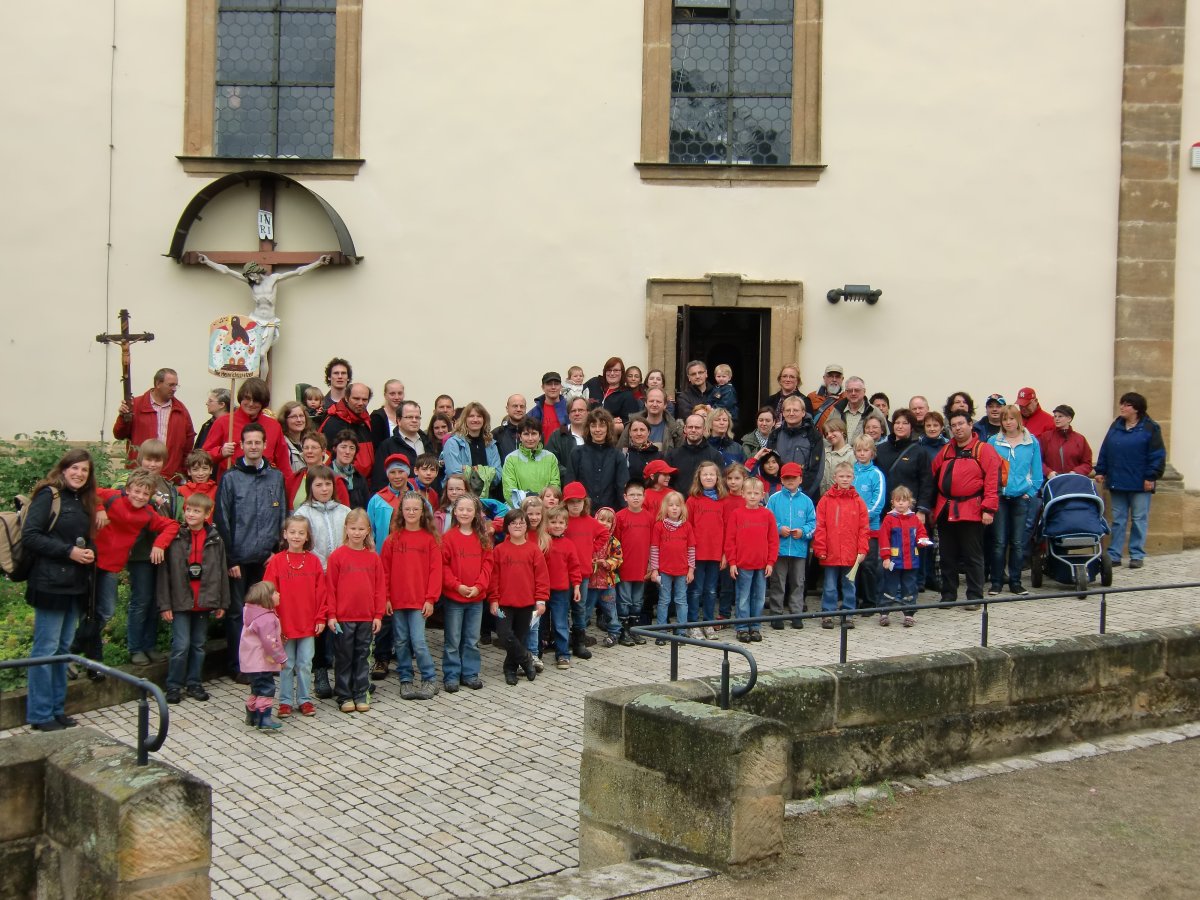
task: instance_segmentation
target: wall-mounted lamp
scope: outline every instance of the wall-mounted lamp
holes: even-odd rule
[[[854,285],[848,284],[840,289],[836,288],[827,291],[827,299],[831,304],[835,304],[843,298],[846,302],[865,302],[869,305],[875,305],[882,293],[881,289],[872,289],[870,285]]]

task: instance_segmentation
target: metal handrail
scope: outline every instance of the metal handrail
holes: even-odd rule
[[[160,688],[154,683],[87,658],[73,654],[63,654],[54,656],[0,661],[0,669],[19,668],[65,663],[71,663],[132,685],[140,691],[138,703],[138,726],[137,765],[142,766],[148,765],[148,752],[159,750],[165,742],[169,726],[169,711],[165,696]],[[154,695],[158,708],[158,731],[153,740],[149,740],[149,708],[147,693]]]
[[[850,628],[845,627],[846,620],[859,615],[892,614],[903,610],[947,609],[974,606],[981,607],[981,627],[980,646],[987,647],[989,634],[989,605],[1040,601],[1073,597],[1082,599],[1100,595],[1099,634],[1107,633],[1107,595],[1200,588],[1200,582],[1182,583],[1115,588],[1109,587],[1085,591],[1071,590],[1062,592],[996,597],[949,602],[916,603],[897,606],[860,608],[829,613],[821,611],[680,623],[639,625],[632,628],[631,632],[671,643],[670,681],[678,681],[678,646],[685,644],[721,650],[723,654],[720,703],[722,709],[729,709],[730,699],[738,699],[749,693],[757,683],[757,664],[751,652],[745,648],[728,642],[689,637],[674,631],[681,629],[779,622],[785,623],[810,619],[833,618],[840,620],[839,663],[846,663]],[[729,652],[736,652],[749,662],[749,677],[745,685],[730,689]]]

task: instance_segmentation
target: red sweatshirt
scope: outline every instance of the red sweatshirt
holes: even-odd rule
[[[649,511],[656,520],[663,498],[673,489],[669,488],[657,489],[649,488],[644,491],[644,509]]]
[[[442,590],[445,597],[452,601],[460,603],[470,603],[482,601],[486,595],[492,572],[492,549],[483,547],[475,533],[463,534],[459,527],[455,526],[443,534],[441,546],[442,576]],[[458,590],[459,586],[478,587],[481,591],[472,601],[461,595]]]
[[[763,506],[752,509],[744,507],[733,510],[726,524],[725,553],[729,566],[754,571],[765,569],[769,565],[773,566],[778,558],[779,548],[778,528],[774,515]]]
[[[538,601],[546,601],[549,596],[549,581],[546,560],[535,540],[527,540],[520,546],[507,539],[493,550],[493,575],[489,590],[489,599],[504,607],[531,607]]]
[[[569,518],[565,537],[571,540],[575,547],[581,570],[586,567],[589,575],[591,571],[591,562],[596,552],[605,547],[610,534],[607,528],[590,515],[582,515]]]
[[[724,553],[725,530],[725,519],[728,509],[721,501],[702,496],[690,496],[686,502],[689,522],[692,526],[696,541],[696,559],[704,561],[719,561]]]
[[[652,533],[650,552],[650,568],[662,574],[674,576],[685,576],[690,568],[694,568],[696,547],[694,534],[690,523],[684,522],[675,527],[663,520],[657,520]]]
[[[226,458],[221,456],[221,446],[230,440],[230,419],[228,414],[214,422],[203,447],[217,463],[213,477],[218,482],[225,472],[231,468],[236,460],[242,456],[241,441],[241,430],[251,421],[239,406],[233,410],[233,439],[235,450],[232,457]],[[264,427],[266,442],[264,458],[283,473],[289,473],[291,468],[289,451],[279,423],[271,416],[260,414],[256,422]]]
[[[583,576],[576,547],[566,535],[559,537],[551,537],[550,544],[545,554],[548,568],[549,590],[554,591],[566,590],[580,584]]]
[[[280,619],[283,638],[287,640],[314,637],[316,624],[324,624],[329,615],[324,572],[319,558],[312,552],[293,553],[281,550],[268,560],[263,579],[274,583],[280,595],[280,601],[277,610]]]
[[[326,580],[329,602],[329,618],[351,622],[363,622],[382,618],[385,612],[387,597],[386,575],[379,555],[370,549],[356,550],[344,544],[334,550],[328,558]]]
[[[211,480],[200,483],[189,481],[179,487],[178,492],[180,499],[179,509],[181,517],[184,503],[188,497],[198,494],[206,496],[215,503],[215,496],[217,488],[217,481]],[[215,507],[206,515],[206,522],[211,524]]]
[[[97,565],[102,571],[119,572],[124,568],[134,545],[143,530],[147,529],[157,535],[152,545],[166,550],[179,532],[180,523],[160,515],[148,504],[136,509],[119,489],[97,488],[97,494],[108,517],[108,524],[96,532]]]
[[[821,497],[816,509],[817,521],[812,544],[814,556],[825,566],[853,567],[858,554],[866,554],[869,550],[869,516],[865,503],[853,487],[844,489],[835,485]]]
[[[425,603],[435,603],[441,594],[442,576],[442,562],[438,539],[424,529],[416,530],[402,528],[388,535],[382,547],[381,557],[387,580],[389,601],[393,610],[422,609]]]
[[[618,511],[616,515],[614,534],[621,543],[624,555],[620,573],[621,580],[628,582],[644,582],[649,566],[650,545],[656,514],[643,507],[642,512],[634,513],[627,508]]]

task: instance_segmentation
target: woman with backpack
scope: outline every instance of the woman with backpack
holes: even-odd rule
[[[80,610],[85,608],[93,588],[95,549],[93,541],[97,494],[93,462],[87,450],[69,450],[34,489],[22,531],[22,558],[28,556],[29,571],[25,601],[35,608],[32,658],[66,654],[72,642]],[[56,731],[78,724],[65,713],[67,666],[61,663],[30,667],[28,674],[27,721],[37,731]]]

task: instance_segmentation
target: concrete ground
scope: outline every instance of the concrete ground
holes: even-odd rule
[[[485,895],[501,887],[577,865],[577,804],[583,696],[601,688],[668,680],[668,648],[650,644],[636,648],[593,649],[594,657],[560,673],[551,665],[537,681],[508,688],[501,677],[501,650],[484,649],[484,690],[439,695],[431,702],[401,701],[395,676],[381,685],[369,714],[340,714],[331,700],[320,704],[316,718],[291,718],[279,735],[260,734],[244,727],[242,701],[247,690],[224,679],[209,685],[212,701],[173,706],[169,739],[157,757],[199,775],[213,786],[213,898],[420,897]],[[977,645],[980,613],[932,611],[919,614],[916,628],[882,627],[864,618],[850,635],[849,659],[873,658]],[[1098,600],[1065,599],[991,607],[990,645],[1097,632]],[[1110,596],[1108,630],[1119,631],[1200,621],[1200,591],[1188,590]],[[751,646],[761,669],[837,662],[838,634],[809,625],[805,630],[766,631],[764,642]],[[1142,570],[1117,569],[1115,587],[1200,581],[1200,551],[1150,559]],[[82,721],[127,742],[136,736],[136,705],[126,704],[79,716]],[[681,649],[681,678],[718,674],[720,654],[695,648]],[[440,660],[440,631],[430,631],[431,648]],[[735,673],[745,667],[737,655],[730,657]]]

